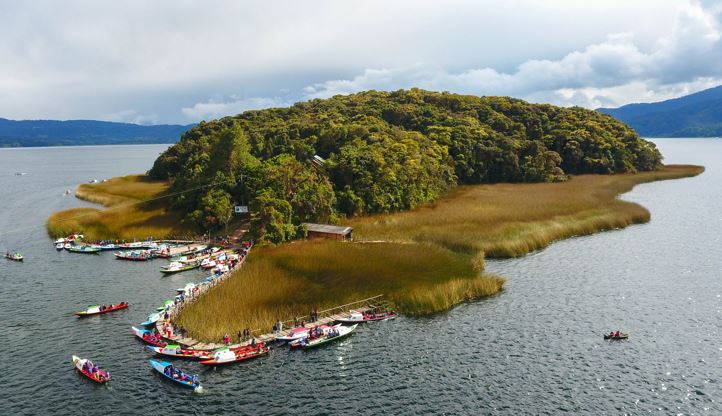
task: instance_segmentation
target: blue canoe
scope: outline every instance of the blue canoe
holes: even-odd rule
[[[168,362],[149,359],[150,363],[154,370],[158,372],[165,378],[175,383],[187,388],[195,389],[200,387],[200,383],[193,383],[192,376],[181,372],[181,375],[185,375],[188,377],[184,380],[178,379],[167,375],[164,371],[167,367],[172,365]]]

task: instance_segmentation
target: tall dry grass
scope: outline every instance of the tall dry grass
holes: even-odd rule
[[[113,239],[131,240],[136,239],[144,239],[150,236],[156,238],[185,237],[194,234],[181,224],[179,214],[168,209],[165,200],[141,202],[160,197],[166,194],[168,187],[167,182],[150,180],[145,175],[130,175],[122,177],[113,178],[104,183],[80,185],[75,193],[78,198],[103,205],[106,209],[86,208],[69,209],[52,214],[47,221],[47,228],[50,235],[55,238],[64,236],[80,231],[90,240]]]
[[[254,250],[244,267],[229,279],[186,308],[175,321],[185,327],[195,337],[208,340],[220,340],[225,333],[235,333],[244,327],[269,332],[274,322],[298,317],[306,317],[312,308],[321,310],[384,293],[402,312],[412,314],[425,314],[442,311],[461,301],[497,293],[502,287],[504,280],[498,277],[478,274],[470,255],[452,252],[435,245],[382,243],[354,244],[334,242],[298,242],[277,247]]]
[[[469,253],[485,252],[487,258],[516,257],[545,247],[554,241],[573,236],[583,235],[649,221],[650,213],[640,205],[620,200],[617,196],[632,189],[634,185],[645,182],[694,176],[702,172],[703,168],[698,166],[672,165],[658,171],[619,175],[581,175],[562,183],[518,184],[501,184],[458,187],[433,204],[410,211],[386,215],[362,217],[350,221],[348,225],[355,227],[354,237],[361,240],[373,240],[434,243],[454,251]]]

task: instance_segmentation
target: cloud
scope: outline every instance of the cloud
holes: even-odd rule
[[[389,90],[414,87],[481,95],[511,95],[538,101],[549,101],[557,104],[593,107],[624,104],[630,101],[652,101],[719,85],[722,81],[722,47],[719,18],[719,6],[715,6],[716,13],[704,8],[702,3],[687,3],[680,8],[676,21],[669,35],[660,37],[649,51],[644,51],[635,42],[635,37],[629,33],[611,34],[603,41],[569,53],[557,60],[529,60],[519,65],[514,71],[501,72],[489,67],[452,72],[440,67],[422,64],[393,68],[368,69],[352,78],[326,81],[308,86],[303,90],[308,98],[319,98],[371,89]]]
[[[197,121],[204,120],[237,114],[245,111],[273,107],[286,107],[291,104],[280,98],[266,98],[262,97],[240,98],[232,95],[229,100],[221,101],[211,100],[197,103],[191,107],[185,107],[181,110],[186,117],[192,120]]]
[[[159,124],[159,119],[157,114],[140,114],[134,110],[122,110],[117,112],[108,114],[101,116],[101,120],[119,122],[147,125],[152,125]]]

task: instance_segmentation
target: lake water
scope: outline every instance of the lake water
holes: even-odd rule
[[[0,261],[0,319],[4,352],[0,365],[4,386],[0,390],[0,414],[137,414],[141,413],[224,414],[561,414],[722,414],[722,403],[722,140],[667,139],[656,140],[668,163],[704,164],[708,170],[699,177],[640,185],[623,198],[643,204],[653,213],[651,223],[559,242],[542,251],[518,259],[487,262],[487,268],[508,278],[505,290],[498,296],[458,306],[449,312],[426,318],[407,318],[367,325],[346,341],[313,351],[272,350],[269,357],[217,369],[202,368],[198,363],[179,362],[182,368],[198,373],[206,391],[198,395],[168,384],[152,373],[147,360],[152,356],[129,330],[184,283],[202,279],[201,271],[164,277],[158,271],[161,262],[135,263],[115,261],[111,255],[87,256],[55,251],[43,227],[50,212],[86,204],[62,193],[86,181],[147,170],[165,145],[0,150],[0,250],[19,248],[27,257],[24,263]],[[73,371],[70,355],[88,357],[113,372],[114,381],[108,386],[94,386]],[[129,310],[81,320],[71,315],[91,303],[129,301]],[[629,342],[604,342],[601,335],[614,328],[632,333]]]

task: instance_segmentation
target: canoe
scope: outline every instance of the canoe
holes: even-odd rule
[[[194,269],[200,266],[200,262],[194,262],[189,264],[185,264],[178,262],[172,262],[167,266],[163,267],[160,271],[165,274],[171,274],[185,271]]]
[[[162,312],[166,310],[169,306],[173,306],[175,302],[172,300],[166,300],[161,306],[156,308],[157,311]]]
[[[321,337],[311,340],[307,338],[303,338],[299,340],[295,341],[291,343],[291,347],[302,347],[305,349],[310,349],[314,348],[342,339],[351,335],[357,328],[358,324],[355,324],[350,326],[344,326],[338,325],[334,327],[338,330],[338,335],[331,336],[327,335],[322,335]]]
[[[192,376],[177,369],[168,362],[150,359],[149,361],[153,369],[160,373],[164,378],[184,387],[194,389],[199,388],[200,384],[197,379],[197,376]],[[165,371],[169,366],[173,375],[168,375]]]
[[[139,325],[144,327],[153,325],[154,324],[160,319],[161,319],[162,315],[160,312],[156,312],[149,315],[144,322],[143,322]]]
[[[114,311],[125,309],[129,306],[127,302],[121,302],[117,304],[112,304],[108,305],[105,309],[101,310],[100,306],[91,306],[84,311],[74,313],[79,317],[92,316],[92,315],[103,314]]]
[[[154,258],[153,254],[147,251],[128,251],[126,252],[115,252],[114,255],[117,259],[121,260],[136,261],[145,261],[150,260]]]
[[[168,344],[164,341],[163,341],[160,335],[151,333],[151,331],[145,329],[141,329],[134,327],[132,327],[134,334],[140,339],[144,342],[154,346],[160,347],[164,347]]]
[[[75,253],[90,254],[96,254],[100,252],[100,248],[96,247],[86,246],[73,246],[67,247],[66,245],[66,249],[71,252]]]
[[[291,329],[288,335],[276,337],[276,341],[288,342],[292,342],[304,338],[308,337],[309,333],[309,329],[304,327],[298,327]],[[319,328],[325,333],[332,327],[327,325],[320,325]]]
[[[394,319],[399,315],[394,312],[389,312],[370,314],[363,314],[358,312],[354,312],[345,318],[336,319],[335,321],[340,323],[349,324],[370,322],[377,321],[382,321]]]
[[[249,345],[233,349],[225,348],[214,352],[213,358],[208,360],[203,360],[199,362],[204,365],[213,366],[223,365],[247,360],[259,357],[268,354],[269,348],[263,343],[259,341],[254,348]]]
[[[24,258],[21,253],[17,252],[13,253],[6,253],[4,257],[10,260],[23,262]]]
[[[625,340],[629,338],[629,334],[622,333],[621,332],[619,336],[613,336],[609,334],[605,335],[604,334],[604,339],[607,340]]]
[[[111,380],[111,376],[106,370],[98,369],[98,372],[94,374],[89,373],[86,367],[87,359],[82,359],[74,355],[72,357],[72,361],[76,370],[87,378],[99,384],[103,384]],[[92,366],[92,361],[90,363]]]
[[[155,353],[172,357],[194,360],[210,360],[214,358],[214,352],[212,351],[194,350],[184,349],[177,345],[167,345],[164,347],[149,346],[146,347]]]

